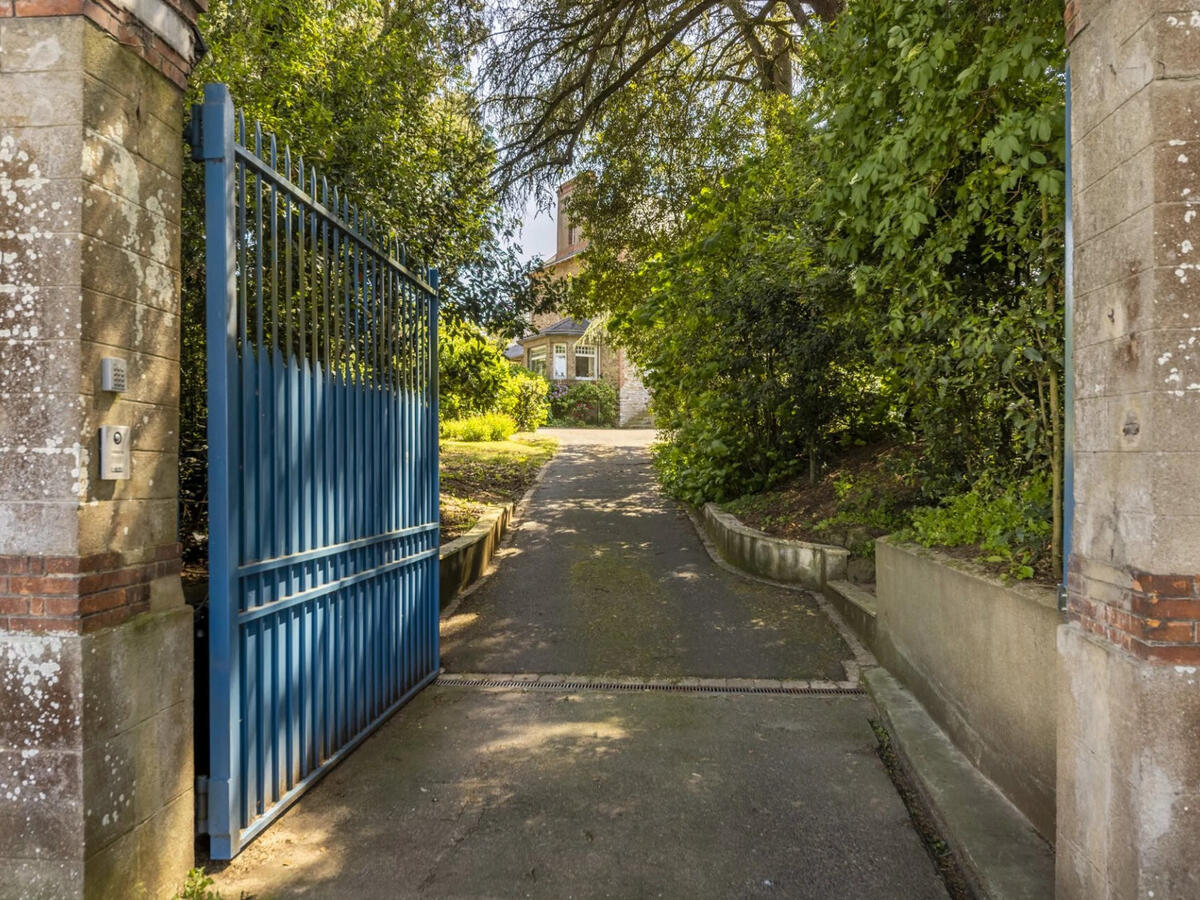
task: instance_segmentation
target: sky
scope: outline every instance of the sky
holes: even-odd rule
[[[556,235],[554,218],[552,211],[538,211],[535,197],[531,197],[526,203],[520,236],[520,242],[525,260],[537,254],[547,260],[553,256],[556,250]]]

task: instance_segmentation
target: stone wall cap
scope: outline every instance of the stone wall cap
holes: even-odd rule
[[[1058,611],[1058,594],[1056,588],[1028,581],[1007,580],[991,572],[981,564],[972,560],[956,557],[934,548],[930,548],[914,542],[897,540],[894,534],[875,539],[877,550],[880,545],[910,556],[924,558],[995,587],[999,587],[1047,608]]]
[[[720,509],[719,505],[713,502],[709,502],[703,505],[703,512],[707,515],[711,515],[729,530],[750,536],[761,541],[765,541],[778,546],[814,550],[833,555],[842,555],[849,557],[850,549],[836,545],[781,538],[773,536],[745,525],[736,516]]]

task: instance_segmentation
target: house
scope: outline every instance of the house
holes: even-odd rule
[[[533,316],[529,332],[508,347],[506,358],[554,382],[606,381],[617,390],[619,401],[619,424],[623,426],[650,425],[649,394],[638,371],[621,348],[614,347],[589,333],[590,320],[567,317],[553,311]],[[583,260],[580,255],[587,246],[587,241],[578,225],[571,222],[568,210],[570,196],[576,184],[573,178],[559,187],[556,214],[556,254],[545,265],[544,270],[554,278],[570,278],[582,270]]]

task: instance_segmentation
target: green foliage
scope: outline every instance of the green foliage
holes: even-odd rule
[[[690,500],[719,500],[763,489],[838,455],[847,440],[868,432],[898,434],[920,445],[922,456],[912,474],[927,498],[988,475],[1000,491],[1045,476],[1051,485],[1051,516],[1059,509],[1064,261],[1064,47],[1060,0],[947,2],[943,0],[853,0],[835,21],[810,32],[797,50],[805,88],[795,101],[747,99],[730,126],[705,129],[701,103],[690,131],[622,155],[652,110],[678,120],[669,83],[639,79],[601,114],[584,176],[571,201],[590,239],[586,270],[573,286],[573,300],[583,315],[609,314],[609,330],[648,373],[656,421],[668,440],[655,453],[667,489]]]
[[[951,497],[938,506],[919,508],[912,512],[912,538],[927,546],[979,547],[984,561],[1005,564],[1010,576],[1019,579],[1028,579],[1034,576],[1034,565],[1044,554],[1051,537],[1050,517],[1052,500],[1050,479],[1043,473],[1030,476],[1019,483],[1002,485],[985,476],[976,481],[969,491]]]
[[[439,436],[444,440],[472,442],[487,441],[505,441],[517,431],[517,423],[510,415],[494,412],[457,419],[442,419],[439,424]]]
[[[619,415],[619,399],[616,389],[606,381],[577,381],[566,387],[555,385],[550,392],[550,416],[557,422],[582,425],[617,426]]]
[[[549,386],[545,379],[510,364],[504,356],[499,343],[489,338],[476,327],[457,321],[443,322],[439,332],[439,402],[442,419],[456,419],[496,412],[503,413],[515,420],[520,431],[532,431],[546,422],[549,409],[547,398]]]
[[[439,385],[439,403],[441,416],[451,419],[501,410],[504,396],[513,378],[513,366],[506,360],[498,343],[490,339],[477,328],[458,321],[443,321],[439,329],[438,351]]]
[[[670,440],[655,456],[665,485],[674,495],[694,501],[726,499],[760,489],[814,463],[849,432],[881,419],[879,378],[861,364],[861,338],[835,315],[848,294],[844,276],[822,258],[823,240],[805,223],[815,177],[799,137],[805,125],[780,108],[763,152],[749,157],[695,197],[671,247],[658,249],[640,265],[629,293],[608,294],[605,281],[584,282],[582,289],[607,295],[614,306],[609,326],[648,375],[656,423]]]
[[[220,892],[209,890],[215,882],[202,868],[193,868],[188,871],[184,886],[180,892],[175,895],[175,900],[221,900]]]
[[[550,408],[548,400],[550,385],[545,379],[526,370],[511,367],[510,376],[504,386],[500,404],[503,411],[513,417],[520,431],[534,431],[548,421]]]
[[[830,253],[850,266],[857,300],[852,310],[863,324],[878,363],[900,395],[905,419],[926,442],[931,467],[949,473],[996,471],[1011,475],[1050,467],[1059,421],[1064,261],[1064,46],[1060,0],[984,0],[952,4],[939,0],[856,0],[813,44],[804,64],[813,81],[811,113],[823,177],[813,210],[830,236]]]

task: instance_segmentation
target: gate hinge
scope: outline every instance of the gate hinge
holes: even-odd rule
[[[191,114],[188,122],[184,130],[184,137],[191,149],[191,159],[195,162],[203,162],[203,117],[201,104],[192,104],[191,109]]]
[[[196,828],[197,834],[208,834],[208,776],[201,775],[196,777],[195,794]]]

